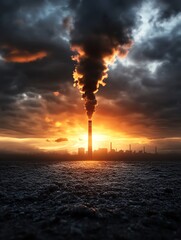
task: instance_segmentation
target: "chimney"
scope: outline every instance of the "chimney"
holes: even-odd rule
[[[92,120],[88,120],[88,159],[91,160],[92,158]]]

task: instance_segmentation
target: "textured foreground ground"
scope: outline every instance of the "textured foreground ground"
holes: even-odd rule
[[[181,162],[172,160],[165,162],[137,162],[93,162],[83,161],[51,163],[32,163],[12,161],[0,161],[0,239],[4,240],[13,239],[40,239],[44,240],[51,239],[120,239],[124,240],[129,239],[155,239],[165,239],[172,240],[181,239]]]

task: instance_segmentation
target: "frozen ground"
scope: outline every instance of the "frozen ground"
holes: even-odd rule
[[[42,239],[40,240],[57,239],[118,239],[122,240],[131,239],[137,240],[164,239],[172,240],[181,239],[181,161],[152,162],[136,161],[135,163],[131,162],[110,162],[82,161],[51,163],[29,163],[26,161],[6,161],[0,160],[0,239],[4,240],[15,239]]]

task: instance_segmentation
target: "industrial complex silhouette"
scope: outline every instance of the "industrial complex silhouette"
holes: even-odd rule
[[[110,147],[109,151],[107,148],[100,148],[96,150],[93,151],[92,146],[92,120],[89,119],[88,122],[88,141],[87,152],[86,149],[82,147],[78,148],[78,152],[77,153],[80,158],[85,158],[90,160],[105,157],[111,157],[115,158],[116,156],[118,157],[121,155],[126,155],[131,156],[129,155],[134,155],[151,154],[146,152],[146,148],[147,147],[143,146],[143,149],[138,151],[137,152],[132,150],[132,146],[129,143],[128,150],[122,151],[124,150],[118,150],[113,148],[113,145],[111,141],[110,143]],[[154,149],[154,154],[158,154],[158,151],[156,146]]]

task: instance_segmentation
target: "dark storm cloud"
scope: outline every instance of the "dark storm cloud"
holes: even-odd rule
[[[22,137],[46,137],[57,133],[56,124],[55,126],[56,120],[46,121],[47,115],[58,116],[58,121],[65,121],[66,116],[69,115],[69,110],[72,114],[80,114],[80,108],[76,107],[81,104],[76,99],[80,100],[76,95],[78,95],[72,87],[70,89],[70,84],[64,84],[59,96],[55,96],[50,92],[44,92],[40,94],[35,92],[31,92],[21,93],[14,96],[6,95],[0,95],[1,108],[0,111],[1,118],[0,119],[1,135],[5,136],[6,135]],[[57,130],[61,132],[66,129],[63,127]]]
[[[107,89],[102,89],[100,93],[104,98],[102,105],[99,106],[99,112],[106,114],[107,111],[111,115],[117,116],[117,118],[131,126],[142,126],[142,131],[139,127],[135,135],[160,138],[160,136],[165,137],[179,137],[181,132],[181,96],[180,75],[179,66],[181,65],[169,63],[164,65],[157,70],[157,75],[153,76],[151,72],[145,70],[146,66],[142,68],[138,68],[132,65],[130,72],[126,67],[120,66],[110,76],[110,81]],[[114,101],[110,106],[107,101]],[[174,68],[171,70],[174,64]]]
[[[101,90],[100,94],[106,99],[110,99],[114,102],[114,106],[111,111],[130,126],[139,125],[143,127],[141,131],[139,127],[135,135],[145,135],[149,137],[177,137],[181,136],[181,81],[180,83],[181,75],[180,67],[181,65],[181,36],[179,31],[180,27],[180,19],[177,12],[171,19],[164,20],[159,18],[160,15],[163,9],[161,7],[158,15],[159,20],[155,19],[152,27],[146,36],[135,42],[133,47],[130,52],[128,58],[131,64],[118,64],[117,68],[111,71],[108,85],[107,88]],[[110,108],[108,104],[106,108]]]
[[[69,43],[61,38],[66,34],[61,25],[63,10],[58,6],[54,5],[52,6],[46,5],[46,1],[22,1],[15,2],[10,0],[10,3],[2,2],[1,3],[0,9],[3,9],[0,19],[0,28],[1,32],[0,43],[0,52],[2,57],[6,59],[9,55],[11,56],[13,52],[18,50],[23,55],[23,51],[25,51],[29,54],[37,54],[42,51],[46,53],[47,57],[45,59],[27,64],[7,64],[9,68],[5,74],[5,78],[12,82],[13,81],[16,86],[16,81],[20,82],[25,89],[31,87],[36,89],[37,85],[41,88],[46,88],[45,82],[49,81],[50,82],[49,86],[55,85],[51,88],[57,88],[61,78],[66,81],[71,79],[71,75],[72,65],[70,59]],[[21,74],[22,78],[27,80],[20,80],[19,75]],[[1,66],[2,72],[4,72],[4,66]],[[50,8],[52,7],[56,8],[53,10]],[[53,3],[59,2],[57,1]],[[2,77],[1,81],[3,81]]]
[[[0,3],[0,81],[0,113],[1,117],[0,122],[1,133],[13,132],[28,135],[38,135],[47,128],[39,126],[45,115],[48,110],[46,106],[46,101],[52,102],[46,98],[47,94],[64,89],[65,93],[68,88],[64,86],[66,82],[72,82],[72,77],[73,65],[71,61],[71,54],[66,31],[63,25],[63,20],[66,16],[68,11],[67,7],[68,3],[65,1],[47,1],[43,0],[29,1],[2,1]],[[29,92],[35,93],[41,95],[42,99],[32,99],[28,94],[24,100],[22,95]],[[56,112],[61,111],[59,107]],[[25,123],[22,128],[22,121]],[[35,130],[36,126],[40,130]],[[39,56],[43,53],[43,57]],[[27,129],[26,125],[30,127]]]
[[[82,0],[69,0],[69,7],[74,10],[77,8],[81,1]]]
[[[167,0],[160,0],[161,12],[161,18],[168,18],[177,14],[180,13],[181,9],[181,5],[180,0],[171,0],[173,1]],[[158,5],[158,1],[157,0],[155,4]]]

